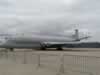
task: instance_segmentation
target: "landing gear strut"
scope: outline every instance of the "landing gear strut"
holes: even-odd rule
[[[40,43],[40,47],[41,45],[40,49],[42,50],[46,50],[47,47],[45,43]]]

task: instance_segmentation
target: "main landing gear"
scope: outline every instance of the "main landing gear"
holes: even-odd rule
[[[9,48],[9,51],[13,52],[14,50],[14,48]]]
[[[39,49],[43,50],[46,50],[46,47],[42,47]]]
[[[55,50],[59,50],[59,51],[64,49],[61,47],[59,47]]]

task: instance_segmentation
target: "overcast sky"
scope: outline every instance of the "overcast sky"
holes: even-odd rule
[[[100,10],[100,0],[0,0],[0,32],[6,31],[9,32],[18,32],[35,31],[47,32],[49,33],[54,32],[61,33],[72,30],[76,28],[78,28],[85,33],[90,32],[93,37],[88,41],[100,41],[100,34],[99,36],[100,30],[100,14],[99,16]],[[77,27],[73,25],[78,25]]]

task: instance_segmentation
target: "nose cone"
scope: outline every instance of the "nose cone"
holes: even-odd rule
[[[6,43],[6,39],[2,39],[1,37],[0,41],[0,45],[4,45],[2,44]]]

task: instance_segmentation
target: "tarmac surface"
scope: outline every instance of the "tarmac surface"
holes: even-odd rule
[[[14,52],[10,52],[5,49],[0,49],[0,75],[100,75],[100,49],[98,48],[99,49],[94,48],[90,49],[92,48],[86,49],[88,48],[73,48],[75,49],[67,48],[69,49],[64,49],[64,51],[57,51],[54,49],[49,49],[46,51],[37,50],[27,49],[15,49],[15,51]]]

